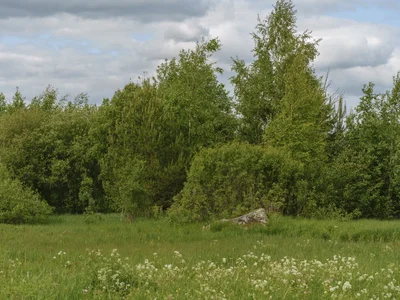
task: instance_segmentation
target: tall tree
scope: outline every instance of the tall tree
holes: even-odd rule
[[[156,204],[158,181],[161,172],[159,158],[160,152],[169,150],[161,147],[162,132],[167,129],[163,128],[162,113],[162,106],[163,100],[159,96],[155,85],[147,79],[140,84],[130,83],[122,90],[116,92],[110,103],[104,103],[103,115],[108,117],[107,131],[108,137],[108,149],[102,163],[102,174],[103,184],[108,195],[113,198],[120,209],[127,214],[132,214],[148,210],[150,206]]]
[[[312,160],[320,160],[324,161],[326,157],[326,144],[328,135],[331,130],[331,126],[329,114],[331,108],[329,103],[327,103],[324,91],[319,80],[310,67],[306,58],[301,54],[294,59],[283,80],[284,86],[284,95],[279,104],[279,111],[276,116],[269,124],[266,128],[264,138],[266,143],[278,147],[287,149],[291,153],[293,157],[306,163]]]
[[[321,78],[317,76],[313,67],[313,63],[318,54],[318,46],[319,40],[315,40],[309,30],[298,35],[296,23],[296,11],[291,0],[278,0],[271,14],[257,25],[257,32],[252,34],[255,44],[253,51],[255,56],[254,62],[248,67],[241,60],[234,60],[233,70],[237,72],[236,76],[232,78],[238,103],[237,108],[242,120],[240,131],[242,139],[258,144],[262,142],[269,146],[277,147],[289,153],[293,159],[300,161],[303,165],[303,175],[297,179],[297,200],[287,205],[285,213],[292,214],[309,214],[318,206],[324,205],[320,199],[325,189],[325,184],[320,175],[324,166],[327,161],[328,139],[333,132],[334,118],[334,108]]]
[[[156,80],[158,89],[164,100],[163,119],[169,131],[164,133],[166,143],[164,147],[171,150],[161,152],[163,165],[168,165],[165,171],[167,175],[162,182],[171,192],[167,193],[170,198],[167,202],[167,208],[171,203],[172,197],[182,189],[190,163],[193,157],[201,148],[227,142],[233,139],[236,127],[236,120],[233,114],[233,104],[223,84],[219,83],[217,76],[224,71],[210,61],[215,53],[220,50],[221,46],[219,39],[212,39],[209,41],[201,40],[193,50],[182,50],[177,58],[165,62],[158,67]]]
[[[235,119],[232,112],[231,100],[223,85],[218,82],[216,73],[221,71],[210,62],[211,55],[221,48],[218,40],[199,42],[194,50],[182,50],[177,58],[167,60],[158,67],[156,77],[144,80],[139,84],[131,83],[121,91],[116,92],[106,111],[110,118],[108,133],[110,145],[103,165],[106,191],[126,208],[134,213],[148,209],[153,205],[165,208],[170,206],[173,198],[182,188],[186,178],[186,172],[193,156],[199,149],[233,139],[235,127]]]
[[[248,67],[243,60],[235,59],[232,68],[237,74],[230,79],[235,89],[235,94],[238,103],[237,110],[241,117],[240,133],[243,140],[258,144],[262,142],[263,133],[267,125],[276,115],[280,108],[280,103],[285,94],[287,80],[286,75],[293,70],[293,61],[300,55],[306,66],[316,59],[318,40],[312,39],[310,31],[306,31],[301,34],[297,34],[296,19],[296,12],[291,0],[278,0],[270,15],[264,21],[259,18],[256,32],[252,34],[254,42],[253,50],[255,59]]]
[[[177,57],[160,65],[157,71],[157,85],[165,100],[165,115],[174,125],[174,135],[180,136],[180,148],[190,157],[202,147],[210,146],[216,143],[222,143],[233,139],[235,127],[235,119],[232,112],[232,100],[229,96],[223,84],[219,83],[217,76],[223,72],[222,68],[215,67],[215,64],[209,61],[213,54],[220,50],[221,45],[218,39],[213,39],[207,42],[203,40],[197,44],[195,50],[182,50]]]
[[[327,159],[327,141],[332,128],[330,115],[331,109],[330,103],[326,101],[325,93],[321,82],[314,73],[303,54],[299,54],[293,60],[284,79],[284,97],[280,100],[278,112],[266,127],[264,138],[265,143],[284,150],[290,154],[293,159],[300,161],[303,165],[303,174],[297,180],[297,200],[287,205],[285,213],[294,214],[312,215],[317,208],[327,205],[324,197],[326,190],[326,183],[322,175]]]

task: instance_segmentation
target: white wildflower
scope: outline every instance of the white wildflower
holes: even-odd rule
[[[347,291],[351,289],[352,287],[349,281],[347,281],[343,284],[342,289],[343,291]]]

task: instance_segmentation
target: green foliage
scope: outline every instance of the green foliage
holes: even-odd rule
[[[48,86],[43,93],[38,96],[34,97],[31,101],[29,105],[30,108],[34,108],[46,111],[56,110],[62,108],[64,103],[66,100],[66,96],[65,96],[60,99],[58,99],[58,90],[52,87],[53,86]]]
[[[162,115],[162,99],[158,95],[155,85],[146,80],[140,85],[131,83],[121,91],[116,92],[111,102],[101,113],[109,117],[107,132],[107,149],[102,161],[102,173],[103,185],[108,196],[112,198],[120,210],[126,213],[133,214],[149,209],[157,193],[156,179],[161,178],[162,167],[160,163],[160,157],[163,147],[163,141],[162,128],[163,124]]]
[[[346,104],[342,95],[339,95],[336,97],[332,95],[329,100],[331,103],[336,105],[336,109],[332,109],[330,114],[332,125],[332,129],[328,135],[327,144],[327,150],[328,159],[331,163],[344,149],[344,139],[346,131],[346,125],[347,109]],[[325,90],[327,87],[325,84]]]
[[[158,218],[170,207],[169,216],[183,222],[235,216],[261,206],[287,215],[327,219],[368,218],[400,218],[400,73],[394,78],[392,90],[382,94],[376,91],[373,82],[363,88],[364,94],[354,112],[347,114],[343,96],[328,93],[328,83],[316,75],[313,65],[318,53],[318,44],[309,31],[298,33],[296,23],[296,11],[292,0],[278,0],[270,14],[264,19],[259,19],[253,37],[254,61],[248,65],[238,58],[234,59],[232,69],[236,73],[231,79],[234,89],[235,102],[217,78],[224,71],[216,65],[213,56],[222,48],[219,39],[202,40],[192,49],[180,51],[177,57],[159,64],[154,78],[146,78],[128,84],[99,106],[90,105],[87,94],[80,93],[70,102],[67,96],[59,97],[58,89],[48,86],[43,93],[26,102],[18,88],[10,101],[0,92],[0,159],[12,177],[10,186],[1,186],[14,203],[18,197],[43,199],[59,213],[85,213],[87,223],[96,223],[100,213],[118,210],[130,218],[148,215]],[[29,205],[22,204],[6,210],[20,219],[30,218]],[[21,191],[12,196],[12,189]],[[323,232],[326,239],[333,235]]]
[[[17,111],[25,108],[25,100],[20,92],[18,86],[12,100],[12,102],[8,105],[7,110],[8,113],[13,113]]]
[[[312,65],[318,54],[317,48],[319,41],[312,38],[310,30],[297,35],[295,10],[292,2],[279,0],[276,4],[271,14],[257,25],[257,33],[253,33],[255,60],[250,66],[246,67],[243,61],[235,60],[233,69],[237,74],[232,80],[238,100],[238,110],[241,116],[240,138],[256,144],[262,143],[268,147],[274,147],[290,155],[292,159],[301,163],[301,168],[296,177],[295,192],[296,196],[284,206],[284,214],[311,216],[316,209],[328,205],[327,195],[328,183],[324,175],[327,161],[335,148],[334,143],[338,143],[343,115],[341,105],[336,112],[331,96],[326,91],[326,87],[316,75]]]
[[[3,164],[0,164],[0,223],[19,224],[23,224],[27,223],[31,224],[44,222],[52,212],[52,208],[45,202],[41,200],[38,194],[26,188],[16,179],[12,179],[10,175]]]
[[[253,34],[255,59],[248,67],[241,59],[234,59],[232,69],[237,74],[231,78],[238,102],[237,111],[241,114],[240,133],[241,139],[257,144],[261,143],[265,128],[274,119],[281,109],[281,102],[288,91],[288,85],[297,90],[295,78],[290,78],[296,70],[304,73],[303,65],[307,67],[316,58],[318,41],[312,39],[311,34],[307,31],[301,34],[297,34],[295,10],[292,1],[278,0],[270,15],[264,20],[258,19],[257,32]],[[301,74],[297,77],[310,77],[309,70],[307,74]]]
[[[346,212],[344,209],[336,207],[337,206],[331,205],[329,206],[322,206],[317,208],[312,212],[311,213],[311,217],[315,219],[322,220],[340,220],[338,221],[352,220],[360,217],[361,216],[361,212],[357,209],[351,213]]]
[[[32,189],[38,191],[42,198],[55,208],[57,212],[69,212],[82,213],[88,204],[92,205],[94,200],[96,208],[103,211],[108,209],[98,177],[100,170],[98,159],[94,156],[95,152],[90,151],[92,146],[89,137],[89,131],[91,127],[91,117],[95,112],[94,108],[88,106],[78,107],[61,107],[55,99],[55,91],[46,90],[45,94],[36,99],[32,106],[26,109],[15,111],[0,118],[0,154],[3,162],[10,170],[23,184]],[[85,196],[80,195],[83,186]],[[92,181],[84,182],[87,178]]]
[[[211,218],[226,218],[236,216],[247,212],[252,209],[263,207],[270,211],[278,211],[283,209],[294,200],[291,191],[294,187],[296,174],[299,170],[299,165],[293,161],[282,151],[249,144],[233,143],[216,148],[203,150],[194,158],[188,175],[188,179],[181,193],[175,197],[175,201],[169,212],[170,217],[179,222],[198,221],[207,220]]]
[[[163,108],[163,118],[164,122],[162,133],[164,140],[160,153],[161,163],[164,167],[163,177],[156,184],[167,187],[157,197],[166,199],[162,205],[165,209],[172,204],[172,199],[182,188],[192,159],[196,152],[202,148],[228,142],[233,139],[236,128],[236,120],[232,112],[233,104],[223,84],[218,82],[217,75],[223,72],[221,68],[215,67],[211,60],[213,54],[220,50],[220,42],[216,38],[207,42],[203,40],[197,44],[195,50],[182,50],[178,58],[167,61],[160,65],[157,71],[156,83],[160,94],[164,99]]]
[[[5,95],[4,94],[0,92],[0,116],[6,113],[7,109],[7,104],[5,99]]]
[[[344,149],[336,161],[332,174],[341,193],[338,197],[339,204],[347,211],[357,209],[361,211],[363,217],[385,218],[399,216],[400,190],[399,164],[400,126],[399,120],[400,114],[399,110],[400,98],[399,94],[400,84],[400,75],[398,74],[394,79],[393,89],[383,94],[374,92],[374,85],[371,83],[363,88],[364,95],[356,109],[347,119],[347,131],[344,138]]]
[[[181,189],[186,178],[186,171],[194,154],[202,147],[209,146],[231,140],[235,129],[235,120],[231,111],[231,101],[222,84],[218,83],[216,75],[217,69],[208,61],[213,53],[221,48],[217,39],[212,41],[199,43],[195,50],[181,51],[178,59],[167,61],[160,65],[157,71],[157,78],[143,80],[140,84],[130,83],[122,91],[117,91],[102,113],[108,116],[107,126],[108,146],[102,164],[102,177],[107,195],[113,198],[119,208],[126,213],[134,214],[146,212],[150,213],[154,205],[165,208],[170,206],[173,198]]]
[[[185,157],[191,158],[194,153],[201,148],[232,140],[236,124],[232,111],[232,102],[223,84],[219,83],[216,75],[223,72],[209,61],[214,53],[220,50],[220,42],[214,39],[207,42],[203,41],[197,44],[195,50],[181,50],[178,59],[173,59],[160,65],[157,71],[157,84],[160,92],[165,100],[164,111],[165,117],[172,128],[176,145]]]
[[[105,184],[105,189],[109,196],[111,196],[113,200],[122,213],[129,215],[138,214],[139,212],[144,213],[148,212],[150,206],[149,199],[144,181],[145,179],[145,163],[142,161],[134,159],[126,160],[125,166],[113,170],[114,177],[111,185],[107,180]]]
[[[284,95],[279,104],[279,112],[266,128],[264,137],[265,143],[280,148],[286,149],[295,158],[303,162],[309,162],[313,160],[324,161],[325,155],[326,143],[329,131],[331,130],[328,117],[329,107],[325,101],[325,97],[324,92],[320,83],[308,65],[307,58],[299,54],[291,64],[286,75],[283,79],[285,84],[284,89]]]

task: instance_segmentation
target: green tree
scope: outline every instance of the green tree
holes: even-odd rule
[[[40,196],[59,212],[82,213],[89,201],[82,202],[79,197],[82,188],[88,193],[87,176],[92,180],[92,195],[99,210],[108,211],[108,205],[105,201],[102,185],[99,180],[100,166],[96,152],[92,150],[92,142],[89,138],[89,132],[92,125],[91,118],[97,109],[91,106],[75,107],[61,106],[60,101],[55,99],[48,101],[38,101],[56,94],[46,89],[43,97],[37,97],[33,105],[23,110],[17,110],[0,118],[0,156],[3,162],[15,177],[28,187],[39,192]],[[42,106],[43,103],[50,104]]]
[[[235,119],[232,112],[232,103],[223,85],[218,82],[216,73],[222,71],[209,61],[212,54],[221,48],[218,40],[199,42],[194,50],[182,50],[177,58],[164,62],[158,67],[156,78],[145,79],[138,83],[130,83],[122,91],[117,91],[103,111],[104,115],[108,115],[108,149],[102,165],[105,189],[109,195],[123,205],[122,209],[136,210],[131,213],[136,214],[140,211],[149,211],[151,206],[156,205],[165,209],[171,205],[172,199],[182,188],[193,155],[202,148],[234,139]]]
[[[25,100],[20,92],[18,87],[17,86],[16,91],[12,99],[12,101],[8,106],[8,110],[11,114],[12,113],[18,110],[25,108]]]
[[[270,15],[264,20],[259,19],[256,28],[256,32],[252,34],[254,42],[253,50],[255,59],[248,67],[243,60],[234,59],[232,69],[237,74],[231,78],[238,104],[237,111],[241,115],[240,134],[241,138],[252,143],[261,144],[265,129],[269,122],[275,118],[281,107],[280,103],[285,95],[287,88],[288,73],[293,72],[293,61],[301,59],[303,64],[307,66],[313,62],[318,53],[317,48],[318,40],[312,39],[310,31],[306,31],[301,34],[297,34],[296,19],[296,13],[292,1],[284,0],[278,0]]]
[[[364,86],[363,90],[364,94],[354,112],[350,114],[347,120],[347,131],[345,137],[345,149],[336,160],[336,166],[332,171],[336,171],[335,188],[341,192],[336,199],[342,207],[348,211],[357,209],[361,212],[363,217],[369,217],[386,218],[399,215],[400,189],[399,165],[400,127],[400,110],[400,78],[399,74],[394,78],[393,89],[383,94],[375,92],[373,83]]]
[[[159,91],[165,100],[164,115],[174,128],[173,139],[179,138],[177,147],[189,158],[202,147],[210,146],[216,143],[222,143],[233,140],[236,122],[232,112],[233,107],[232,100],[229,96],[223,84],[219,83],[217,76],[224,71],[209,61],[213,54],[220,50],[221,46],[218,39],[199,42],[194,50],[181,50],[178,59],[175,58],[160,65],[157,71],[157,84]]]
[[[284,95],[279,104],[279,111],[276,116],[266,127],[264,138],[266,144],[285,150],[295,159],[303,163],[303,178],[298,181],[298,198],[293,207],[289,207],[286,213],[295,214],[311,215],[316,208],[327,204],[324,198],[326,185],[321,175],[328,159],[327,146],[328,138],[332,128],[332,122],[330,113],[332,109],[327,99],[321,82],[314,73],[313,69],[309,65],[309,60],[299,53],[292,62],[284,79]]]
[[[163,151],[161,160],[166,167],[165,174],[162,184],[168,192],[164,207],[170,206],[173,197],[182,189],[190,163],[196,152],[203,148],[230,141],[234,138],[235,130],[237,125],[233,112],[233,104],[223,84],[219,83],[217,76],[224,71],[210,61],[215,53],[220,50],[221,46],[218,38],[207,41],[203,40],[197,44],[194,50],[182,50],[177,58],[170,61],[166,61],[158,68],[156,81],[158,89],[164,100],[163,111],[163,121],[168,131],[164,131],[164,147],[170,151]]]
[[[238,74],[232,78],[238,103],[237,109],[241,117],[240,136],[251,143],[268,145],[281,149],[303,164],[303,176],[298,178],[297,199],[292,201],[292,205],[287,205],[284,212],[290,214],[304,214],[309,215],[317,206],[324,205],[323,197],[325,190],[325,184],[320,175],[328,157],[328,139],[333,133],[335,110],[325,86],[322,81],[315,73],[313,63],[318,54],[318,40],[314,40],[309,30],[298,35],[296,23],[296,11],[291,0],[279,0],[268,17],[257,25],[257,32],[252,34],[255,44],[253,51],[255,59],[250,66],[246,66],[243,61],[234,60],[233,70]]]
[[[144,80],[141,84],[130,83],[122,90],[116,92],[111,101],[103,103],[102,120],[108,119],[107,126],[102,131],[107,131],[108,140],[106,142],[109,146],[102,162],[102,177],[105,190],[123,212],[129,214],[137,214],[139,210],[144,211],[154,204],[158,183],[162,170],[159,160],[159,155],[164,151],[168,152],[168,148],[162,147],[162,131],[168,128],[163,128],[162,111],[163,99],[159,97],[156,86],[148,80]],[[102,138],[101,134],[96,134],[97,138]]]
[[[275,118],[270,122],[265,131],[264,139],[266,143],[279,148],[284,148],[292,154],[294,158],[306,163],[312,160],[317,160],[324,161],[326,158],[326,146],[328,135],[332,128],[329,116],[330,108],[330,103],[327,103],[324,91],[320,81],[308,64],[308,59],[302,55],[298,55],[292,62],[292,64],[283,80],[285,85],[284,96],[280,101],[279,106],[279,111]]]

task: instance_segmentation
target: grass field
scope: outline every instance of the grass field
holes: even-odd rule
[[[301,220],[277,216],[272,217],[268,226],[239,227],[215,224],[174,225],[163,219],[155,220],[139,219],[132,223],[121,222],[119,215],[108,215],[90,223],[82,216],[53,216],[48,225],[20,226],[0,225],[0,299],[237,299],[400,299],[400,222],[367,220],[342,222],[334,221]]]

